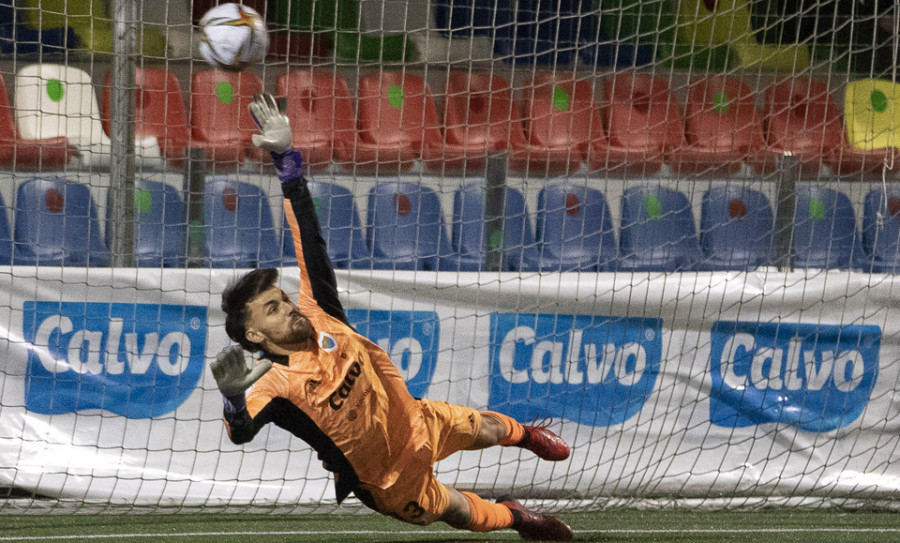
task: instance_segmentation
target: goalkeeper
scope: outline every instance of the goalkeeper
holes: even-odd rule
[[[261,269],[247,273],[223,291],[222,300],[228,336],[239,345],[224,350],[210,368],[225,399],[224,416],[230,439],[237,444],[248,442],[270,421],[307,442],[318,454],[326,469],[334,473],[338,503],[353,492],[364,504],[378,512],[419,526],[442,520],[453,527],[481,532],[512,528],[527,540],[571,541],[573,531],[555,517],[532,512],[513,500],[491,503],[470,492],[460,492],[439,482],[434,475],[434,463],[460,450],[472,450],[498,445],[524,447],[546,460],[559,461],[569,457],[569,446],[545,427],[523,425],[505,415],[442,402],[414,399],[386,353],[350,327],[337,295],[335,276],[329,260],[306,181],[301,174],[302,156],[292,149],[288,118],[279,111],[272,95],[257,96],[249,107],[262,133],[253,137],[254,144],[271,152],[284,195],[285,214],[292,233],[301,272],[300,295],[296,304],[275,284],[278,276],[276,269]],[[246,366],[243,351],[262,352],[263,356],[251,369]]]

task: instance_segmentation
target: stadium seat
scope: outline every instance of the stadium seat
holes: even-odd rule
[[[552,2],[545,0],[497,0],[494,18],[495,37],[494,52],[509,64],[527,64],[549,66],[564,66],[573,64],[578,56],[585,63],[592,66],[631,66],[649,63],[652,59],[652,48],[629,43],[619,43],[605,34],[600,26],[593,2],[589,0],[578,0],[566,2]]]
[[[109,164],[111,147],[111,141],[102,128],[100,111],[89,74],[77,68],[48,63],[27,65],[19,70],[16,77],[15,104],[18,131],[21,138],[34,140],[64,138],[77,149],[79,159],[84,166],[104,166]]]
[[[0,77],[0,166],[14,168],[18,170],[55,170],[62,169],[76,153],[75,148],[70,146],[66,137],[49,138],[40,140],[21,139],[16,129],[12,108],[9,103],[6,88]]]
[[[206,181],[204,210],[207,265],[214,268],[260,268],[278,266],[282,263],[282,250],[273,224],[270,205],[267,197],[259,187],[246,183],[219,177]]]
[[[13,243],[8,219],[7,208],[3,200],[2,196],[0,196],[0,265],[8,265],[12,264],[13,258]]]
[[[263,93],[263,83],[259,77],[249,72],[234,73],[217,70],[208,70],[193,73],[191,84],[191,105],[190,118],[193,142],[192,146],[205,148],[207,160],[219,168],[236,167],[249,155],[259,160],[263,156],[252,144],[251,135],[259,132],[247,108],[255,94]]]
[[[353,193],[345,187],[335,184],[309,181],[308,186],[312,196],[323,237],[326,241],[328,254],[333,266],[339,268],[369,269],[372,265],[355,201]],[[291,231],[285,221],[283,236],[285,263],[296,263],[296,254]]]
[[[7,54],[56,54],[61,53],[70,48],[76,48],[78,43],[76,35],[73,29],[69,27],[63,27],[44,30],[36,30],[22,24],[13,0],[0,0],[0,53]]]
[[[679,0],[678,4],[678,30],[681,41],[695,44],[700,47],[710,45],[727,45],[732,49],[740,66],[747,68],[759,68],[790,73],[807,68],[810,62],[810,55],[808,47],[802,44],[786,44],[774,45],[760,44],[757,39],[751,21],[751,9],[747,0]]]
[[[628,187],[622,198],[621,222],[618,269],[624,271],[664,271],[669,272],[695,270],[702,259],[691,204],[687,197],[679,191],[659,186]]]
[[[862,243],[867,256],[867,264],[864,269],[877,273],[888,273],[895,274],[900,273],[900,186],[892,184],[884,188],[874,189],[867,194],[864,204]]]
[[[399,62],[413,60],[416,56],[416,49],[406,34],[380,35],[373,35],[361,28],[362,14],[357,0],[273,0],[268,3],[268,19],[273,26],[288,29],[292,31],[309,32],[315,37],[326,36],[333,45],[335,54],[338,58],[355,63],[362,62]]]
[[[429,270],[454,269],[455,259],[446,231],[438,196],[432,189],[417,183],[393,181],[381,181],[369,191],[367,211],[367,239],[375,268],[403,270]]]
[[[484,185],[481,181],[461,185],[454,194],[453,221],[451,228],[451,239],[454,252],[458,254],[458,266],[460,271],[478,271],[486,269],[488,248]],[[490,239],[491,245],[502,244],[504,271],[531,271],[536,269],[537,257],[534,237],[524,197],[520,191],[507,187],[505,191],[502,230],[502,239]]]
[[[825,82],[803,78],[794,78],[781,81],[767,88],[765,92],[766,107],[765,114],[766,135],[769,145],[775,152],[789,154],[797,157],[800,164],[800,175],[804,178],[818,178],[820,165],[827,164],[838,175],[861,174],[880,175],[889,152],[884,150],[862,151],[854,150],[846,138],[839,109],[832,97]]]
[[[14,234],[15,238],[14,263],[19,265],[66,266],[109,266],[109,252],[102,239],[96,210],[88,186],[58,178],[34,178],[21,183],[17,192]]]
[[[623,171],[628,175],[648,176],[658,172],[667,154],[682,147],[684,135],[680,112],[676,101],[665,80],[646,74],[619,74],[605,80],[603,109],[606,132],[606,137],[593,137],[590,160],[592,169]]]
[[[703,194],[700,233],[700,242],[703,258],[700,268],[710,270],[749,270],[772,263],[773,245],[774,214],[766,195],[759,191],[743,187],[736,183],[712,188]]]
[[[481,172],[487,155],[492,151],[507,151],[510,157],[510,167],[515,170],[524,170],[527,166],[525,159],[525,143],[518,105],[515,101],[510,83],[501,77],[485,73],[475,73],[459,71],[451,71],[448,77],[443,111],[444,127],[443,160],[429,163],[435,168]]]
[[[137,181],[134,193],[134,265],[138,267],[181,267],[185,265],[186,257],[187,221],[185,204],[178,190],[166,183],[142,179]],[[112,219],[111,192],[108,192],[106,225],[106,232],[110,231],[110,223]],[[107,240],[111,242],[108,235]]]
[[[161,69],[145,68],[135,68],[135,100],[134,123],[136,156],[143,159],[143,165],[156,165],[164,167],[167,163],[178,168],[182,165],[190,138],[187,116],[180,85],[175,74]],[[111,75],[107,74],[103,95],[102,113],[104,130],[110,136],[111,103]]]
[[[845,90],[844,111],[844,121],[846,126],[847,144],[852,151],[875,152],[873,160],[877,160],[879,154],[888,159],[895,157],[900,146],[900,85],[889,81],[870,79],[849,82]]]
[[[113,17],[107,8],[108,3],[103,0],[23,0],[23,17],[26,24],[36,30],[42,30],[71,27],[84,47],[95,53],[112,53],[114,40]],[[164,35],[156,28],[138,24],[137,47],[143,57],[165,57],[166,47]]]
[[[542,189],[538,196],[537,236],[540,271],[607,271],[615,269],[617,250],[609,206],[601,191],[583,186],[568,186],[564,184],[553,184]]]
[[[353,160],[353,148],[356,131],[356,120],[346,81],[333,71],[302,71],[298,70],[278,77],[276,85],[276,95],[288,97],[286,114],[290,117],[294,148],[302,152],[306,164],[313,170],[320,170],[330,166],[335,155],[339,156],[351,164]]]
[[[635,43],[640,48],[654,50],[657,65],[682,70],[690,70],[694,72],[723,72],[728,65],[730,51],[727,46],[701,42],[678,31],[677,3],[670,0],[615,0],[611,5],[601,1],[600,27],[615,45]]]
[[[359,79],[358,98],[358,119],[359,135],[356,142],[354,168],[366,170],[377,170],[381,168],[408,169],[416,159],[424,158],[428,167],[434,167],[433,160],[440,160],[442,138],[435,104],[430,90],[421,77],[402,71],[378,71],[364,75]]]
[[[537,73],[527,81],[523,90],[523,126],[528,143],[529,171],[535,175],[564,175],[579,169],[587,156],[594,132],[602,130],[602,117],[593,100],[591,82],[555,76],[545,73]]]
[[[796,196],[793,243],[794,268],[847,269],[865,267],[865,257],[857,230],[854,209],[848,196],[835,190],[821,187],[811,183],[797,183],[796,188]]]
[[[775,165],[775,156],[767,151],[760,118],[756,109],[753,94],[748,85],[735,78],[711,75],[691,81],[685,106],[685,145],[675,153],[671,162],[676,172],[682,174],[728,175],[740,172],[742,161],[752,165],[757,172],[763,174],[772,171]]]

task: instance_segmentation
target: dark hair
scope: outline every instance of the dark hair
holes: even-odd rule
[[[223,291],[221,306],[226,315],[225,326],[226,332],[233,341],[239,344],[247,351],[256,352],[261,350],[261,346],[257,343],[249,341],[246,336],[247,304],[260,294],[275,285],[278,278],[278,270],[274,268],[252,270],[231,284]]]

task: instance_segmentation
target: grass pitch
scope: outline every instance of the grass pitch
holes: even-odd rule
[[[204,513],[167,515],[133,514],[92,516],[57,514],[33,515],[0,515],[0,543],[76,542],[89,541],[119,543],[146,542],[161,543],[292,543],[315,542],[389,543],[414,541],[452,543],[519,541],[518,535],[512,531],[478,534],[454,530],[441,523],[425,528],[411,526],[377,515],[237,515]],[[748,512],[714,512],[677,510],[651,511],[617,510],[588,513],[565,513],[558,515],[573,527],[576,541],[612,543],[624,542],[731,543],[745,542],[762,543],[875,543],[900,541],[900,513],[885,512],[791,511],[774,509]]]

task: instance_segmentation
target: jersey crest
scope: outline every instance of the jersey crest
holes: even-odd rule
[[[325,332],[319,332],[319,347],[324,351],[329,353],[334,351],[337,347],[337,343],[334,337],[329,334]]]

